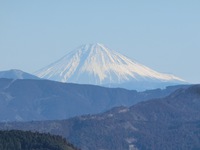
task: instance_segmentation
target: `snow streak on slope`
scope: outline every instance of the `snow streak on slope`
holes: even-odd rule
[[[113,84],[117,84],[135,81],[142,81],[142,82],[146,81],[175,82],[182,82],[183,80],[179,78],[172,75],[165,74],[159,73],[151,69],[128,58],[116,52],[109,49],[102,44],[96,43],[98,44],[92,44],[84,45],[64,56],[64,57],[48,66],[36,72],[36,75],[42,78],[58,81],[65,82],[69,82],[85,84],[104,85]]]

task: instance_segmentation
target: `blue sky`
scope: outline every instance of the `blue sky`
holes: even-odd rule
[[[200,63],[200,0],[169,0],[165,1],[133,0],[79,0],[32,0],[34,1],[20,0],[16,1],[12,0],[0,0],[0,70],[6,70],[15,68],[31,73],[41,68],[58,59],[70,51],[83,44],[92,43],[102,43],[111,49],[115,50],[159,72],[167,73],[171,73],[193,83],[200,83],[200,71],[199,67]]]

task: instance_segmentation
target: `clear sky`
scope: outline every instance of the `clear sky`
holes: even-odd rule
[[[25,0],[0,0],[0,70],[19,69],[31,73],[53,62],[77,47],[83,44],[94,43],[102,43],[111,49],[115,50],[155,70],[164,73],[171,73],[188,81],[194,83],[200,83],[200,0],[117,0]]]

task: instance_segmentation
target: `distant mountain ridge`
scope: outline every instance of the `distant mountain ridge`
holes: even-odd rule
[[[0,71],[0,78],[17,79],[41,79],[38,77],[33,75],[22,71],[17,69],[10,69],[12,70]]]
[[[58,81],[63,82],[84,84],[88,84],[99,85],[109,87],[119,87],[131,89],[141,90],[159,88],[168,85],[183,83],[185,81],[173,75],[159,73],[120,54],[106,47],[102,44],[96,43],[98,44],[90,44],[84,45],[72,51],[63,57],[59,60],[36,72],[35,73],[38,77]]]
[[[159,89],[142,92],[132,91],[124,89],[116,88],[107,88],[91,85],[84,85],[64,83],[47,80],[34,80],[26,79],[20,80],[4,79],[0,79],[0,121],[21,121],[42,120],[46,120],[65,119],[67,118],[85,114],[94,114],[102,112],[117,106],[130,106],[139,102],[147,100],[153,98],[158,98],[163,97],[169,94],[181,86],[170,87],[164,90]]]

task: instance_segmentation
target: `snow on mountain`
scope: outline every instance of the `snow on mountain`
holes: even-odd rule
[[[137,63],[137,62],[118,53],[106,47],[102,44],[96,43],[98,44],[90,44],[84,45],[72,51],[63,57],[59,60],[40,70],[35,73],[38,77],[57,81],[66,82],[85,84],[104,85],[108,86],[117,85],[128,83],[153,82],[161,82],[165,83],[168,82],[179,83],[185,81],[173,75],[159,73],[141,64]]]
[[[4,78],[15,79],[40,79],[38,77],[28,73],[24,72],[20,70],[14,69],[10,69],[12,70],[0,71],[0,78]]]

